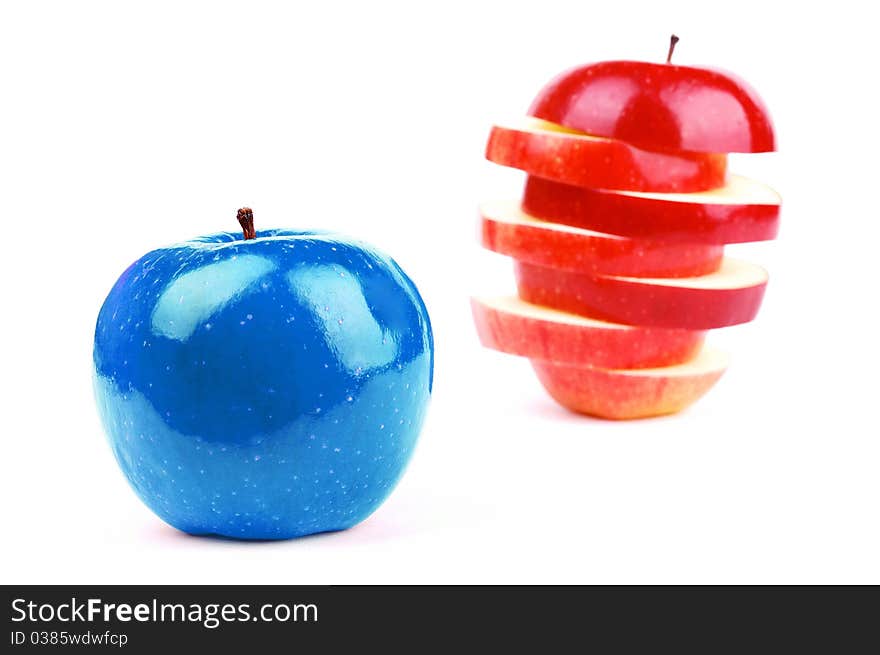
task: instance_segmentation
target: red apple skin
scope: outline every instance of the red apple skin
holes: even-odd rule
[[[542,266],[597,275],[615,275],[639,277],[689,277],[707,274],[718,270],[723,256],[723,246],[708,244],[668,243],[622,238],[585,230],[562,230],[544,226],[539,222],[507,222],[482,212],[480,228],[481,242],[485,248],[519,260]]]
[[[724,370],[712,370],[689,376],[643,376],[628,374],[617,371],[554,363],[540,360],[530,360],[539,380],[551,397],[564,407],[572,411],[605,419],[622,420],[645,418],[675,413],[684,409],[704,395],[723,374]]]
[[[540,219],[627,237],[667,242],[680,242],[710,244],[742,243],[775,239],[779,228],[780,205],[754,204],[725,204],[672,202],[568,185],[529,175],[526,182],[522,203],[523,211]]]
[[[604,139],[585,139],[575,134],[553,131],[532,131],[510,127],[494,126],[491,131],[486,150],[486,158],[495,163],[525,171],[529,174],[563,183],[582,187],[651,192],[690,192],[707,190],[723,186],[726,174],[727,159],[725,154],[661,154],[637,149],[619,141]]]
[[[766,281],[756,285],[726,289],[707,289],[642,282],[637,278],[629,278],[594,276],[516,262],[515,273],[520,297],[527,302],[602,320],[632,325],[699,330],[718,328],[751,321],[757,315],[766,287]]]
[[[550,361],[607,368],[632,369],[670,366],[691,360],[701,348],[706,335],[703,331],[675,330],[656,328],[630,328],[598,323],[592,326],[545,320],[496,307],[475,298],[470,303],[481,344],[488,348],[511,354]]]
[[[775,140],[772,122],[763,101],[749,85],[735,75],[718,70],[634,61],[607,61],[577,67],[559,75],[541,90],[528,110],[528,114],[579,131],[627,142],[637,147],[652,151],[721,153],[742,152],[747,153],[775,151]]]

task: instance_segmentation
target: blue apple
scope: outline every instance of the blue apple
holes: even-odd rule
[[[116,282],[98,316],[94,348],[94,381],[99,412],[116,460],[138,496],[163,520],[184,532],[250,539],[288,538],[351,527],[369,516],[389,495],[411,458],[432,391],[433,340],[428,313],[414,284],[392,259],[365,244],[331,233],[284,230],[255,231],[244,224],[244,234],[220,233],[152,251],[131,265]]]

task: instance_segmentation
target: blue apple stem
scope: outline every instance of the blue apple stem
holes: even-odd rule
[[[671,64],[671,59],[676,45],[680,38],[673,33],[670,38],[670,44],[667,56],[666,64]]]
[[[242,228],[244,240],[254,239],[256,236],[254,226],[253,210],[247,207],[245,207],[238,210],[237,215],[237,219]]]

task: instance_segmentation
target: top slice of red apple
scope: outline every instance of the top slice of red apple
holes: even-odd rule
[[[633,61],[607,61],[577,67],[560,74],[540,91],[527,113],[538,118],[593,135],[621,140],[644,150],[714,153],[755,153],[775,150],[774,130],[767,109],[758,94],[745,82],[733,74],[711,69]]]

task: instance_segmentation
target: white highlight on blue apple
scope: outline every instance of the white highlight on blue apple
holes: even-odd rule
[[[180,276],[167,287],[160,297],[151,318],[153,331],[157,334],[183,342],[190,337],[197,327],[224,306],[247,292],[253,283],[276,268],[276,264],[269,259],[255,255],[240,255],[231,259],[208,265]]]
[[[397,353],[397,345],[393,338],[382,330],[364,299],[365,295],[358,280],[347,274],[342,267],[335,265],[297,267],[287,274],[288,282],[293,293],[311,307],[316,319],[322,323],[328,345],[336,351],[339,359],[351,373],[365,372],[369,368],[379,368],[393,361]]]

